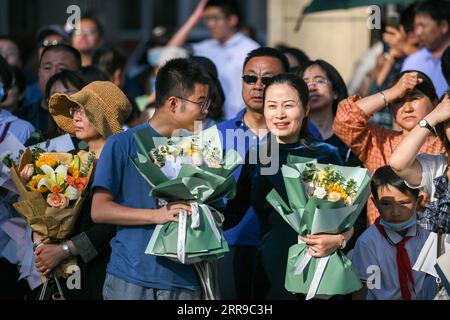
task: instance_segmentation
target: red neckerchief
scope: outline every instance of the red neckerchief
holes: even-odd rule
[[[403,300],[411,300],[411,294],[408,287],[408,282],[410,282],[412,287],[413,292],[416,293],[415,290],[414,281],[413,277],[412,270],[408,253],[405,247],[407,241],[413,237],[409,236],[405,236],[401,241],[396,244],[389,238],[384,228],[380,223],[380,217],[378,217],[375,222],[375,225],[378,230],[387,240],[391,245],[396,247],[396,257],[400,287]]]

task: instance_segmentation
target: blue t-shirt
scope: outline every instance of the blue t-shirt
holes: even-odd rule
[[[133,284],[148,288],[153,288],[165,290],[186,289],[199,289],[198,277],[193,266],[189,266],[174,262],[164,257],[144,254],[156,225],[151,225],[130,227],[126,226],[118,226],[116,235],[111,241],[112,254],[107,269],[108,273]],[[156,200],[149,196],[151,188],[137,170],[129,157],[137,153],[137,147],[133,134],[139,130],[147,128],[153,136],[161,136],[146,123],[123,133],[110,137],[105,145],[98,163],[92,188],[102,188],[107,190],[112,194],[114,201],[123,206],[131,208],[144,208],[153,209],[158,208]]]

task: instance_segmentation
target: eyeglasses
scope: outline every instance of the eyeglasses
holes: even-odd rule
[[[274,77],[258,77],[254,75],[244,75],[242,78],[242,79],[246,84],[253,85],[257,83],[258,79],[260,79],[263,85],[266,86],[270,84],[272,82],[273,78]]]
[[[182,97],[176,96],[176,97],[180,99],[197,105],[200,106],[202,114],[203,113],[207,111],[208,111],[211,105],[211,99],[207,99],[201,102],[198,102],[192,101],[188,99]]]
[[[85,113],[83,108],[79,107],[80,106],[76,106],[74,107],[70,107],[69,110],[69,114],[72,118],[73,117],[78,113],[81,115],[83,115]]]
[[[308,81],[304,79],[304,80],[308,87],[310,84],[314,84],[316,86],[324,86],[330,83],[330,81],[326,79],[322,78],[315,78],[314,80]]]

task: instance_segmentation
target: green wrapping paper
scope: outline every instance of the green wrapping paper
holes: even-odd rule
[[[317,164],[317,160],[293,156],[289,156],[287,163],[281,168],[287,195],[287,203],[274,189],[268,194],[267,200],[290,226],[301,236],[324,233],[331,234],[336,234],[344,232],[352,227],[370,195],[370,178],[366,169],[345,167],[330,165],[333,170],[340,171],[346,180],[352,178],[357,182],[358,190],[350,206],[345,205],[343,199],[336,202],[318,199],[314,196],[309,197],[305,189],[305,185],[301,177],[307,163],[314,163],[318,170],[323,169],[326,165]],[[321,258],[316,258],[309,255],[307,245],[299,239],[299,243],[289,248],[285,282],[285,286],[288,291],[295,293],[302,293],[307,295],[307,299],[347,294],[359,290],[362,286],[360,280],[352,270],[350,260],[339,250],[327,257]]]
[[[214,259],[222,257],[229,249],[221,228],[224,217],[211,206],[225,197],[234,198],[236,190],[236,183],[231,174],[242,162],[240,156],[233,150],[228,150],[223,158],[224,165],[220,168],[210,168],[205,166],[195,167],[184,163],[176,178],[171,180],[165,176],[160,167],[154,164],[150,156],[150,150],[167,142],[169,138],[153,137],[146,128],[135,133],[134,137],[137,142],[139,153],[130,157],[140,173],[152,186],[150,196],[167,202],[186,201],[190,203],[193,210],[192,216],[187,216],[185,212],[179,213],[180,223],[170,222],[156,227],[151,238],[146,250],[146,254],[152,254],[169,258],[185,264],[194,264],[206,259]],[[199,133],[202,141],[208,142],[222,152],[220,139],[216,126]],[[182,137],[179,141],[191,139],[189,137]]]

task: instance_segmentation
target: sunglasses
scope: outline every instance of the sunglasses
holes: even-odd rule
[[[261,77],[261,78],[254,75],[244,75],[242,78],[242,79],[246,84],[253,85],[257,83],[258,79],[260,79],[263,85],[266,86],[270,84],[272,82],[273,78],[274,77]]]

